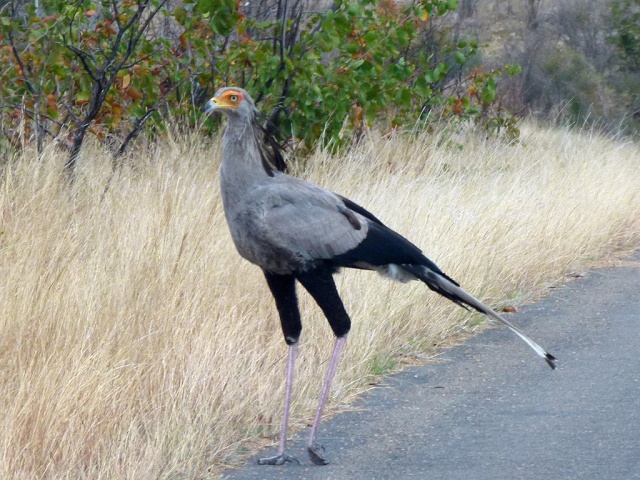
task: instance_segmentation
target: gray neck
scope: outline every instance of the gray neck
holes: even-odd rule
[[[222,162],[220,168],[220,177],[222,198],[226,210],[231,209],[240,202],[247,192],[270,178],[263,167],[254,129],[249,120],[235,115],[229,115],[227,125],[223,139],[223,145]]]

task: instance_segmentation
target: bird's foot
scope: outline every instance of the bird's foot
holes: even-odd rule
[[[324,447],[317,443],[316,443],[308,447],[308,454],[311,461],[316,465],[325,465],[329,464],[329,461],[325,459],[324,455],[325,451]]]
[[[299,465],[299,461],[296,458],[284,453],[272,457],[260,458],[257,463],[260,465],[283,465],[286,463],[295,463]]]

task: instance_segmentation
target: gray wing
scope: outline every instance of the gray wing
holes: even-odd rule
[[[281,266],[277,269],[294,270],[314,261],[333,258],[354,248],[365,239],[368,229],[368,222],[365,217],[347,207],[340,197],[309,182],[284,175],[278,175],[273,182],[257,189],[252,196],[256,199],[256,215],[253,221],[253,240],[262,245],[262,260],[259,264],[269,263],[268,254],[271,250],[281,261],[286,258],[291,265],[287,267]]]

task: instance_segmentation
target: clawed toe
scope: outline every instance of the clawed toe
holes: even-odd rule
[[[271,457],[269,457],[258,459],[258,465],[283,465],[286,463],[294,463],[299,465],[299,461],[295,458],[285,453]]]
[[[317,443],[316,443],[308,447],[308,454],[311,461],[316,465],[326,465],[330,462],[324,458],[325,450],[323,446]]]

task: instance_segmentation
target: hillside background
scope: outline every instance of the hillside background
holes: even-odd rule
[[[522,66],[522,74],[503,82],[503,99],[510,109],[524,115],[530,115],[547,120],[560,120],[575,124],[596,124],[613,132],[626,129],[627,133],[636,134],[640,119],[640,47],[640,3],[631,1],[569,0],[546,1],[542,0],[461,0],[453,24],[460,35],[476,38],[481,46],[480,61],[493,66],[510,63]]]

